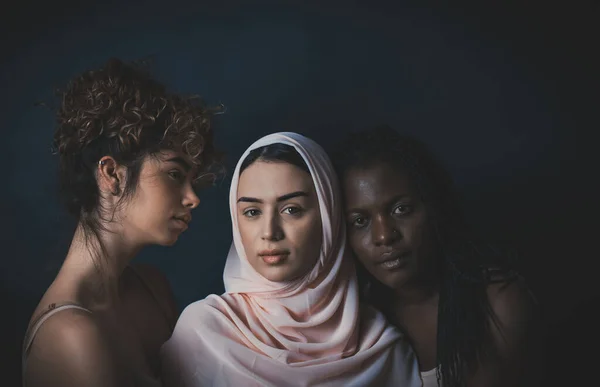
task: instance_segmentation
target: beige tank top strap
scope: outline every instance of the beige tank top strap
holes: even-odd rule
[[[57,304],[54,303],[49,306],[48,310],[44,311],[41,315],[37,317],[25,334],[22,353],[23,362],[24,362],[35,337],[40,328],[43,324],[47,320],[54,315],[64,310],[72,309],[76,309],[92,313],[91,311],[77,304],[73,303],[69,303]]]

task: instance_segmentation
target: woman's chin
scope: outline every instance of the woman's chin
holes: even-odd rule
[[[269,272],[262,271],[264,272],[260,273],[263,277],[272,282],[287,282],[289,281],[291,277],[285,273],[274,273],[271,271],[267,271]]]
[[[163,235],[157,243],[158,245],[166,247],[173,246],[178,240],[185,230],[183,230],[176,228],[169,228],[167,232]]]
[[[293,281],[303,276],[306,273],[298,273],[298,270],[294,270],[294,268],[282,266],[280,267],[263,267],[259,272],[263,277],[272,282],[288,282]]]
[[[166,235],[162,238],[156,242],[156,244],[164,247],[168,247],[173,246],[177,242],[179,238],[179,234],[171,233],[168,235]]]

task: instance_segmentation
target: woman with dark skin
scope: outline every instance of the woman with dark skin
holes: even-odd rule
[[[407,335],[417,353],[424,386],[463,387],[492,386],[496,387],[535,386],[538,379],[538,364],[535,303],[521,277],[514,271],[508,269],[500,255],[490,248],[482,248],[475,243],[464,218],[451,179],[422,143],[411,137],[401,135],[388,127],[379,127],[373,130],[353,134],[341,145],[339,155],[335,158],[343,189],[349,242],[359,262],[362,293],[366,300],[383,311],[391,322]]]
[[[159,348],[170,336],[179,315],[167,280],[159,271],[148,265],[130,265],[131,261],[145,245],[173,245],[191,221],[191,212],[200,203],[193,186],[201,176],[206,176],[218,154],[213,150],[209,111],[199,100],[167,93],[164,86],[152,79],[139,67],[113,59],[98,71],[88,71],[74,78],[61,93],[61,104],[58,110],[54,142],[59,159],[59,174],[62,191],[68,209],[78,221],[73,240],[61,269],[34,311],[24,342],[23,355],[23,381],[25,386],[103,386],[159,386]]]

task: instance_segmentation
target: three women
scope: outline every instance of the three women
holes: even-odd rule
[[[276,133],[258,140],[244,153],[235,170],[230,192],[230,207],[234,240],[227,258],[224,276],[226,291],[222,296],[212,295],[185,308],[168,343],[177,314],[166,280],[153,268],[128,265],[137,252],[146,244],[172,245],[191,222],[191,212],[199,203],[192,186],[196,178],[209,170],[218,156],[211,143],[210,111],[197,101],[174,96],[140,70],[113,60],[103,69],[81,75],[64,92],[55,139],[61,163],[61,180],[69,207],[79,221],[73,242],[61,271],[40,302],[25,339],[23,364],[25,385],[159,385],[159,349],[162,345],[162,377],[167,386],[236,385],[357,385],[435,385],[441,381],[444,386],[517,385],[536,373],[528,357],[534,321],[532,302],[520,278],[472,243],[449,177],[420,143],[386,128],[351,137],[337,159],[343,183],[343,196],[327,154],[315,142],[295,133]],[[357,279],[351,252],[358,258],[361,285]],[[384,313],[360,302],[360,295]]]

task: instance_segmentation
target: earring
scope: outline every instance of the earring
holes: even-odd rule
[[[104,164],[105,166],[106,162],[105,160],[100,160],[98,163],[98,164],[103,166]]]

